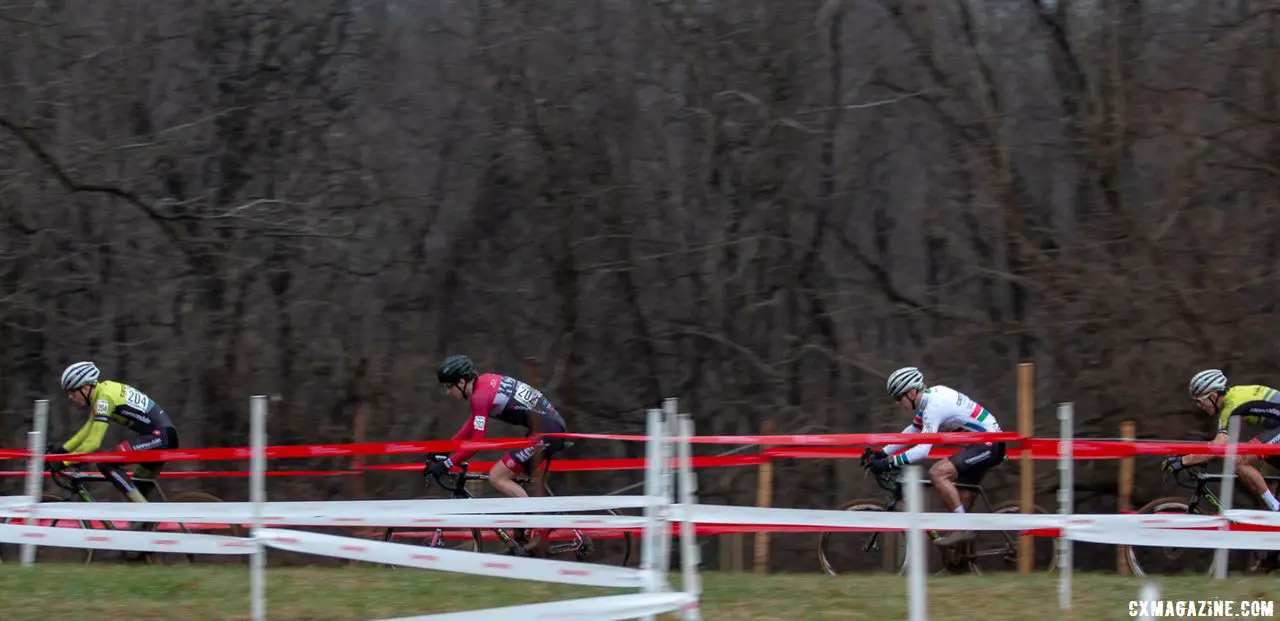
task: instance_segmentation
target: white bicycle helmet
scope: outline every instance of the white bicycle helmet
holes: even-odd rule
[[[1207,396],[1213,393],[1226,390],[1228,381],[1222,371],[1217,369],[1208,369],[1200,372],[1194,375],[1189,384],[1189,393],[1193,399],[1199,399]]]
[[[912,389],[917,389],[921,390],[925,389],[924,376],[916,367],[904,367],[893,372],[889,377],[886,385],[886,389],[889,395],[895,400],[899,399],[907,392]]]
[[[80,361],[69,365],[64,371],[61,377],[61,385],[64,391],[72,391],[87,385],[93,385],[97,384],[100,376],[100,371],[93,362],[87,361]]]

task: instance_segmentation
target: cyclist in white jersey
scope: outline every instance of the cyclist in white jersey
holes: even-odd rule
[[[951,388],[939,385],[926,387],[922,373],[915,367],[906,367],[891,373],[886,386],[889,394],[902,408],[915,413],[913,421],[902,433],[977,432],[1000,432],[1000,426],[993,415],[969,397]],[[978,484],[987,470],[1005,460],[1006,448],[1003,442],[971,444],[957,454],[933,464],[929,471],[930,480],[942,500],[952,512],[963,513],[972,500],[971,492],[957,490],[956,480],[969,484]],[[887,445],[883,450],[870,452],[870,469],[877,474],[926,459],[932,444],[917,444],[899,453],[906,445]],[[934,540],[935,544],[945,546],[968,541],[976,535],[971,531],[957,531]]]

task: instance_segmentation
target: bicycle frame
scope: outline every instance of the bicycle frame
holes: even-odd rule
[[[466,490],[465,481],[480,480],[489,481],[489,475],[468,473],[469,463],[463,463],[458,466],[460,472],[443,475],[435,480],[442,489],[451,492],[451,499],[470,499],[474,497]],[[590,547],[590,540],[584,536],[582,532],[576,529],[570,529],[575,536],[572,542],[550,546],[548,554],[555,555],[582,550]],[[490,528],[482,530],[492,530],[511,551],[523,551],[523,546],[503,528]],[[444,528],[437,528],[429,541],[431,547],[439,547],[444,537]],[[533,481],[534,477],[526,475],[514,477],[514,481],[523,485]],[[543,486],[548,496],[554,495],[544,477]],[[446,485],[441,479],[445,477],[453,478],[454,486]],[[549,469],[550,459],[544,461],[542,469],[544,474]],[[561,529],[545,529],[548,531]]]
[[[105,475],[86,473],[75,471],[71,474],[50,471],[50,479],[55,485],[66,491],[64,501],[71,501],[78,498],[82,502],[96,502],[85,483],[110,482]],[[155,491],[161,502],[166,502],[167,500],[157,480],[149,478],[131,478],[136,483],[149,483]],[[105,529],[118,530],[110,520],[76,520],[82,523],[87,522],[99,524]]]
[[[1205,473],[1205,466],[1198,465],[1173,472],[1175,483],[1182,487],[1192,490],[1187,502],[1188,513],[1195,513],[1201,500],[1207,501],[1218,513],[1223,510],[1219,497],[1210,488],[1210,483],[1224,479],[1227,475]],[[1264,475],[1263,479],[1268,482],[1268,487],[1273,488],[1275,483],[1280,481],[1280,476],[1269,476]],[[1192,479],[1190,484],[1184,482],[1183,477],[1184,473]],[[1240,486],[1239,477],[1235,477],[1235,484]]]
[[[1017,548],[1014,539],[1006,532],[1001,532],[1003,544],[997,547],[984,547],[980,549],[971,541],[959,546],[950,546],[942,552],[944,564],[948,566],[964,563],[970,563],[982,558],[995,557],[1005,557],[1016,552]],[[884,473],[875,476],[878,485],[890,493],[890,498],[884,503],[885,511],[893,511],[904,498],[903,485],[899,475],[892,473]],[[977,504],[986,512],[994,512],[994,506],[982,485],[956,482],[957,490],[969,492],[969,497],[965,505],[966,512],[970,510]],[[884,533],[874,532],[860,548],[864,554],[878,548]],[[942,536],[937,530],[925,530],[932,542]],[[931,482],[925,480],[924,485],[933,487]]]

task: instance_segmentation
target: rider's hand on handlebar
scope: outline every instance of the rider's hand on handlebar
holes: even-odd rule
[[[883,458],[874,458],[870,464],[870,471],[878,475],[896,468],[896,467],[891,460]]]
[[[1176,473],[1186,467],[1182,460],[1182,456],[1171,456],[1163,460],[1161,464],[1162,470],[1166,472]]]
[[[452,465],[449,460],[428,463],[424,469],[424,476],[428,476],[436,479],[448,473]]]

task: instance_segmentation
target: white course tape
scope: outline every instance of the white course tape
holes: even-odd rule
[[[743,507],[698,504],[693,506],[694,522],[724,524],[873,528],[880,530],[905,530],[903,514],[895,512],[819,510]],[[1064,522],[1064,516],[1053,514],[1010,514],[929,512],[920,514],[922,528],[933,530],[1003,531],[1060,528]],[[1158,516],[1137,515],[1077,514],[1065,519],[1072,525],[1123,525],[1147,528],[1188,528],[1217,526],[1224,523],[1222,518],[1207,516],[1162,514]],[[676,504],[673,508],[673,521],[682,520],[684,507]]]
[[[266,545],[283,550],[347,559],[477,575],[601,587],[639,588],[642,583],[640,570],[605,565],[480,553],[360,539],[300,531],[264,528],[253,533]]]
[[[23,496],[0,496],[0,509],[14,507],[29,505],[30,503],[30,498]]]
[[[1072,540],[1096,543],[1123,545],[1198,548],[1222,548],[1256,550],[1280,550],[1280,532],[1195,530],[1163,528],[1091,527],[1068,527],[1067,534]]]
[[[668,593],[646,593],[600,597],[449,613],[378,620],[383,621],[491,621],[495,619],[545,620],[562,620],[617,621],[659,614],[698,605],[694,598],[682,592]]]
[[[1241,523],[1276,527],[1280,528],[1280,512],[1261,510],[1229,510],[1223,513],[1226,518],[1234,522]]]
[[[272,502],[264,503],[264,523],[318,526],[367,525],[384,526],[419,526],[435,523],[422,521],[426,516],[589,511],[642,507],[647,500],[641,496],[586,497],[585,496],[553,497],[392,501]],[[92,503],[41,503],[38,510],[40,519],[74,519],[155,521],[178,521],[190,523],[250,523],[252,519],[252,504],[244,502],[205,503],[193,502],[137,503],[125,502],[96,502]],[[0,506],[0,517],[26,517],[30,512],[30,502],[24,502],[22,506]],[[568,520],[547,520],[548,525],[570,528]],[[545,516],[589,520],[610,516]],[[475,526],[479,524],[467,523],[462,526]]]
[[[164,552],[190,554],[251,554],[255,549],[253,541],[248,539],[216,535],[183,533],[159,533],[98,529],[81,529],[0,524],[0,542],[14,544],[29,544],[45,546],[150,552]]]

